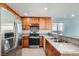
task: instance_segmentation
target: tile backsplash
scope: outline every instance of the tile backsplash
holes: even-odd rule
[[[51,33],[51,30],[39,30],[39,33],[42,34]],[[23,34],[29,34],[30,30],[23,30]]]

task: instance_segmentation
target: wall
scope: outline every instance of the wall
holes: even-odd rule
[[[79,36],[79,18],[77,17],[75,18],[74,18],[66,22],[64,28],[64,32],[62,33],[66,36],[73,37],[77,38],[76,37],[78,38]]]

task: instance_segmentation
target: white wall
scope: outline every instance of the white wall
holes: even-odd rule
[[[79,17],[76,17],[74,18],[70,20],[69,20],[65,23],[64,30],[63,34],[70,37],[73,37],[77,38],[75,37],[79,38]]]

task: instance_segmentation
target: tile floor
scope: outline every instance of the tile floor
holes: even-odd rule
[[[22,56],[46,56],[44,51],[43,48],[23,48],[22,51]]]

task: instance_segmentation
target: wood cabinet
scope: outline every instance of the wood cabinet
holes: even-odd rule
[[[45,29],[49,29],[48,30],[52,28],[52,21],[50,17],[49,18],[45,18]]]
[[[22,39],[22,47],[25,48],[29,47],[29,37],[28,36],[24,36]]]
[[[45,44],[45,51],[47,56],[51,55],[50,54],[50,51],[52,50],[50,50],[48,41],[46,39]]]
[[[31,24],[30,25],[30,20],[32,19],[29,18],[23,18],[22,21],[22,27],[24,30],[28,30],[29,29]]]
[[[41,30],[45,29],[45,18],[41,17],[40,19],[39,17],[39,25],[40,29],[43,29]]]
[[[40,36],[40,47],[43,47],[43,42],[44,44],[43,40],[43,36]]]
[[[31,20],[31,24],[39,24],[39,18],[37,17],[32,17]]]
[[[46,47],[45,51],[47,56],[60,56],[61,54],[49,43],[46,39],[45,44],[45,49]]]
[[[40,28],[41,29],[47,30],[52,28],[52,22],[51,17],[40,17],[39,20],[40,24],[39,22]]]
[[[52,28],[52,22],[51,17],[25,17],[27,18],[22,18],[22,26],[24,30],[29,30],[31,24],[39,24],[40,31],[41,30],[47,30]]]

